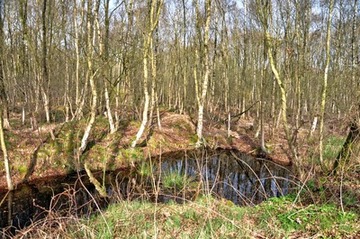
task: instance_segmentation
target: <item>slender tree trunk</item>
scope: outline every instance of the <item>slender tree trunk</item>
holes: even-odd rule
[[[42,22],[42,68],[43,74],[42,76],[41,87],[40,87],[46,116],[46,122],[49,123],[50,121],[50,116],[49,97],[49,93],[45,90],[48,88],[49,82],[49,74],[47,60],[47,54],[48,50],[47,45],[47,17],[46,19],[47,11],[47,0],[43,1]]]
[[[144,47],[143,64],[143,73],[144,95],[145,99],[141,125],[136,135],[136,137],[134,141],[132,142],[131,147],[134,148],[137,144],[138,141],[141,137],[146,127],[148,119],[148,114],[149,108],[150,98],[148,90],[148,46],[145,45]]]
[[[65,116],[65,122],[68,122],[70,118],[70,110],[71,106],[70,95],[70,83],[69,70],[68,63],[69,62],[65,61],[65,89],[64,98]]]
[[[206,16],[204,30],[203,48],[204,64],[203,62],[204,72],[202,84],[201,94],[198,98],[198,118],[197,131],[196,129],[198,140],[196,144],[197,148],[203,144],[203,127],[204,107],[207,91],[209,80],[210,71],[209,60],[209,44],[210,36],[209,32],[210,28],[211,12],[211,0],[206,0],[205,5],[205,12]]]
[[[119,126],[120,119],[119,115],[120,103],[120,82],[118,81],[116,85],[116,89],[115,102],[115,114],[114,112],[115,122],[116,128],[120,127]]]
[[[3,68],[2,59],[0,59],[0,104],[2,105],[3,109],[2,116],[0,117],[3,117],[3,125],[4,129],[10,129],[9,115],[7,94],[6,91],[4,81],[4,73]],[[0,58],[2,55],[0,52]],[[1,44],[1,41],[0,43]],[[1,49],[1,46],[0,47]],[[1,52],[1,50],[0,51]]]
[[[3,109],[2,116],[0,117],[3,117],[3,125],[4,129],[9,129],[11,128],[9,120],[9,114],[8,105],[8,101],[4,83],[4,79],[2,63],[2,59],[0,59],[0,104],[2,105]]]
[[[157,48],[157,44],[156,40],[154,45],[154,41],[153,37],[151,37],[150,42],[150,48],[151,74],[151,95],[150,114],[149,113],[150,118],[149,121],[151,125],[153,121],[154,108],[155,110],[156,104],[156,95],[157,67],[156,62]],[[157,30],[156,33],[157,35]]]
[[[290,142],[290,132],[288,124],[287,115],[287,97],[285,87],[275,64],[275,60],[273,57],[273,50],[271,44],[271,38],[269,32],[266,32],[266,38],[268,55],[271,69],[273,73],[280,91],[281,97],[281,115],[285,132],[286,137],[289,142]]]
[[[352,28],[351,47],[351,74],[352,84],[353,88],[358,89],[359,89],[360,84],[358,80],[356,80],[356,68],[358,64],[358,48],[357,35],[358,10],[358,0],[354,0],[353,11]]]
[[[0,104],[2,104],[3,110],[3,115],[0,115],[0,117],[3,117],[3,127],[6,129],[10,129],[9,116],[9,112],[8,97],[6,91],[4,82],[5,78],[4,67],[3,61],[5,60],[4,57],[4,48],[5,44],[4,39],[4,2],[0,0]]]
[[[100,47],[100,55],[103,56],[104,71],[103,74],[104,88],[104,92],[105,106],[111,134],[115,132],[117,130],[116,126],[114,122],[113,115],[111,109],[109,90],[108,82],[112,80],[112,74],[111,69],[109,65],[109,28],[110,24],[109,13],[109,0],[106,0],[104,8],[105,8],[105,35],[103,40],[102,37],[101,30],[98,17],[95,19],[97,31]]]
[[[91,109],[90,114],[90,119],[85,129],[84,134],[81,141],[81,144],[78,150],[78,160],[84,151],[85,151],[91,130],[96,118],[97,100],[97,91],[95,82],[94,78],[96,74],[93,69],[93,42],[95,37],[93,27],[94,20],[94,16],[97,12],[94,13],[92,0],[88,0],[87,13],[87,51],[87,80],[89,81],[92,95]],[[98,7],[95,7],[96,11],[98,11]]]
[[[265,153],[267,153],[267,151],[265,143],[265,138],[264,119],[264,109],[265,101],[264,97],[265,93],[264,88],[264,81],[266,80],[267,76],[267,66],[268,64],[266,58],[266,50],[264,47],[264,64],[260,81],[260,144],[261,150]]]
[[[80,89],[81,82],[80,81],[80,62],[81,58],[80,47],[80,43],[79,30],[78,21],[76,18],[78,11],[77,6],[75,6],[74,9],[74,20],[73,18],[74,26],[75,37],[74,41],[76,58],[75,71],[75,103],[76,107],[75,112],[73,119],[76,118],[78,121],[83,115],[83,110],[85,102],[85,98],[87,94],[88,86],[88,80],[85,80],[85,83],[82,89]],[[84,18],[84,11],[82,10],[81,9],[80,14],[82,21]],[[82,3],[85,4],[85,2]]]
[[[148,90],[148,79],[149,81],[148,72],[148,67],[149,51],[150,49],[154,31],[158,24],[159,17],[163,3],[163,0],[149,0],[151,4],[150,3],[149,18],[149,23],[147,31],[145,35],[144,43],[143,56],[143,79],[144,95],[145,99],[143,112],[142,121],[141,125],[136,135],[135,140],[130,144],[133,149],[137,144],[138,140],[140,139],[144,132],[148,122],[148,115],[150,103],[150,96]]]
[[[107,115],[109,123],[110,131],[111,134],[115,132],[116,132],[117,129],[116,128],[112,114],[111,108],[110,105],[110,100],[108,90],[108,86],[106,82],[105,81],[104,86],[105,101],[106,107]]]
[[[328,74],[330,63],[330,51],[331,29],[331,23],[333,11],[334,4],[334,0],[330,0],[329,5],[329,11],[327,23],[327,27],[326,46],[326,59],[324,72],[324,76],[322,92],[321,97],[320,113],[319,132],[319,151],[320,155],[319,156],[320,162],[322,165],[323,161],[323,152],[324,122],[324,117],[326,101],[327,92],[328,84]]]
[[[11,177],[11,173],[10,168],[6,145],[5,141],[3,123],[3,113],[2,106],[0,106],[0,140],[1,150],[3,155],[4,161],[4,165],[6,173],[6,178],[8,190],[10,190],[10,191],[14,189]]]
[[[288,144],[290,152],[293,158],[297,161],[297,154],[296,149],[293,144],[288,123],[287,114],[288,114],[287,105],[287,92],[285,88],[285,85],[281,76],[277,68],[275,59],[274,57],[273,40],[270,34],[269,29],[271,29],[271,24],[272,18],[271,13],[272,9],[271,2],[272,1],[266,0],[259,5],[258,13],[261,19],[264,31],[265,37],[265,45],[270,66],[280,91],[281,103],[280,112],[285,134]]]

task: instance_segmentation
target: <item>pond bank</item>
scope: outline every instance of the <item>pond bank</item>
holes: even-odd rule
[[[88,162],[92,170],[111,170],[124,167],[135,162],[149,158],[179,152],[194,150],[196,141],[195,125],[189,116],[166,112],[161,115],[161,129],[156,125],[151,126],[141,139],[139,146],[133,149],[129,146],[138,129],[138,122],[132,121],[121,121],[118,131],[109,135],[107,118],[98,117],[95,124],[89,140],[89,145],[80,161],[75,156],[86,120],[70,122],[60,126],[54,124],[42,126],[38,131],[32,131],[28,129],[11,130],[6,132],[6,136],[9,143],[8,147],[12,169],[12,176],[16,185],[21,182],[41,178],[45,178],[50,176],[65,175],[71,172],[83,169],[83,162]],[[259,144],[246,133],[246,127],[252,127],[250,123],[241,121],[230,134],[227,138],[227,131],[221,127],[214,127],[210,122],[205,122],[204,135],[207,149],[232,149],[256,157],[265,158],[282,165],[291,165],[291,160],[279,149],[272,149],[273,154],[265,155],[260,152]],[[0,188],[5,189],[5,174],[0,172]]]

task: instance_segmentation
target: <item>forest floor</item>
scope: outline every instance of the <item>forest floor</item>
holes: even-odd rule
[[[73,238],[95,238],[99,233],[106,238],[125,238],[136,231],[138,236],[181,237],[214,238],[223,237],[230,238],[277,238],[281,237],[296,238],[321,237],[355,238],[360,236],[359,220],[360,206],[360,166],[358,157],[342,167],[341,174],[332,177],[327,174],[346,137],[346,126],[341,120],[327,123],[324,157],[326,163],[320,167],[317,157],[317,134],[310,136],[310,124],[298,130],[297,138],[298,154],[303,175],[297,175],[303,184],[297,194],[280,199],[272,199],[257,206],[243,209],[238,207],[227,201],[203,198],[182,205],[172,204],[153,207],[147,202],[121,202],[112,206],[101,215],[89,219],[67,218],[61,227],[53,230],[60,235],[78,235]],[[135,148],[129,147],[137,132],[141,122],[127,120],[121,121],[117,132],[109,135],[108,122],[105,117],[98,117],[90,137],[88,146],[83,156],[78,160],[75,156],[86,124],[85,120],[60,124],[45,124],[35,131],[26,126],[22,126],[18,115],[13,115],[11,122],[13,129],[5,131],[13,179],[15,183],[66,174],[82,168],[84,161],[88,162],[92,170],[115,170],[151,157],[176,154],[176,152],[194,149],[197,141],[196,127],[190,116],[164,112],[161,116],[161,128],[156,122],[150,126]],[[253,156],[265,158],[281,165],[290,165],[294,163],[289,156],[286,138],[282,129],[273,130],[269,124],[265,126],[266,146],[270,153],[265,156],[260,149],[259,138],[255,138],[256,129],[254,119],[240,119],[233,124],[229,136],[226,125],[209,120],[205,121],[204,132],[205,144],[210,149],[234,149]],[[6,191],[5,172],[0,172],[0,191]],[[134,221],[132,225],[124,226],[130,219]],[[34,226],[36,238],[40,229]],[[244,235],[238,236],[239,230],[244,231]],[[120,217],[115,211],[123,211]],[[80,228],[88,228],[82,234]],[[204,218],[203,222],[199,223],[199,218]],[[67,228],[65,232],[58,229]]]

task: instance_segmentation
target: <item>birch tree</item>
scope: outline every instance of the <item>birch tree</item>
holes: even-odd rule
[[[131,144],[131,147],[134,148],[144,132],[148,122],[148,115],[150,103],[150,95],[148,90],[149,74],[148,65],[150,49],[154,32],[158,24],[159,19],[163,3],[163,0],[148,0],[149,11],[147,16],[148,20],[147,26],[144,31],[143,54],[143,91],[145,100],[144,101],[144,105],[142,117],[142,121],[139,129],[136,135],[136,137]],[[151,79],[154,80],[156,79]]]
[[[274,56],[274,42],[276,38],[271,36],[272,18],[272,6],[271,0],[257,0],[257,12],[263,28],[265,41],[265,46],[271,70],[273,74],[280,92],[281,106],[280,105],[281,118],[285,134],[288,144],[290,152],[293,158],[297,161],[297,154],[296,149],[293,144],[293,141],[288,122],[287,93],[287,89],[286,89],[284,80],[281,75],[276,64],[276,60]]]
[[[328,75],[330,63],[330,52],[331,48],[330,44],[331,36],[331,24],[333,12],[334,4],[334,0],[330,0],[329,5],[327,22],[326,41],[326,50],[325,48],[326,55],[324,72],[323,85],[321,96],[320,111],[319,135],[319,151],[320,155],[319,156],[320,162],[322,165],[323,161],[323,153],[324,123],[324,118],[326,101],[328,86]]]
[[[7,186],[10,191],[14,189],[11,177],[11,173],[10,168],[9,159],[6,146],[4,133],[3,122],[3,108],[0,104],[0,143],[2,154],[3,156],[5,169]]]
[[[4,119],[8,120],[7,121],[7,127],[9,127],[8,118],[8,109],[7,98],[4,84],[4,80],[3,57],[4,35],[3,30],[3,14],[4,2],[0,0],[0,104],[0,144],[3,157],[6,175],[6,179],[8,188],[8,190],[13,190],[13,186],[11,176],[9,161],[4,134]]]
[[[50,110],[49,106],[50,102],[49,97],[48,86],[50,85],[49,80],[48,60],[48,43],[47,45],[48,29],[47,17],[48,7],[51,11],[51,8],[49,8],[47,0],[43,0],[42,13],[42,17],[41,15],[42,21],[42,60],[41,58],[42,64],[42,80],[40,84],[42,99],[43,97],[44,111],[45,109],[46,120],[49,124],[50,120]]]
[[[198,139],[196,145],[197,147],[201,146],[204,142],[203,141],[203,128],[204,108],[207,92],[209,82],[210,70],[209,60],[210,62],[209,49],[210,31],[211,9],[211,0],[207,0],[204,2],[205,6],[205,21],[203,25],[204,26],[200,26],[201,22],[199,9],[197,1],[195,0],[196,8],[197,27],[198,37],[202,38],[201,37],[201,31],[200,27],[204,28],[203,39],[199,39],[203,46],[199,48],[202,49],[203,63],[203,77],[201,85],[201,89],[197,81],[196,71],[195,73],[196,89],[196,95],[198,106],[198,117],[197,128],[196,130]]]
[[[86,148],[91,130],[96,118],[97,100],[98,96],[97,94],[97,90],[95,82],[96,71],[94,70],[93,61],[94,54],[93,45],[94,40],[95,36],[94,27],[93,29],[94,20],[99,9],[100,2],[98,0],[94,8],[93,0],[88,0],[87,5],[87,61],[87,65],[86,80],[90,83],[92,99],[91,101],[90,118],[85,129],[81,142],[81,144],[78,150],[78,159],[82,154]]]
[[[0,104],[2,104],[3,109],[3,113],[2,118],[3,116],[3,126],[6,130],[10,128],[9,118],[8,99],[8,98],[5,87],[5,83],[4,64],[3,65],[4,57],[4,49],[3,49],[5,45],[4,36],[4,15],[5,11],[4,10],[5,4],[3,0],[0,0]]]

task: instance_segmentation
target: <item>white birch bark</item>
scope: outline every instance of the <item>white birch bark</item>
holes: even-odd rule
[[[93,25],[93,20],[96,16],[97,12],[93,13],[93,8],[91,0],[89,0],[88,4],[87,27],[88,32],[87,39],[87,78],[90,84],[91,91],[92,95],[92,99],[90,115],[90,119],[85,129],[84,134],[81,141],[81,144],[78,150],[78,160],[84,151],[85,151],[90,133],[96,117],[97,99],[97,91],[95,82],[94,78],[97,72],[96,70],[93,74],[93,54],[94,54],[92,45],[95,38],[95,34],[93,30],[92,23]],[[99,9],[96,6],[95,9]]]
[[[4,132],[3,125],[3,111],[0,107],[0,141],[1,149],[3,156],[4,160],[4,164],[6,173],[6,179],[8,190],[10,190],[10,191],[14,189],[11,177],[10,165],[9,164],[9,159],[5,142]]]
[[[331,58],[330,51],[331,29],[331,23],[333,12],[334,4],[334,0],[330,0],[329,5],[329,12],[327,21],[327,25],[326,46],[326,59],[324,72],[324,76],[322,92],[321,97],[320,113],[319,132],[319,151],[320,155],[319,156],[320,162],[322,165],[323,161],[323,141],[324,121],[324,117],[326,101],[327,92],[328,84],[328,74],[330,63],[330,56]]]
[[[209,44],[208,46],[210,36],[209,33],[211,14],[211,0],[207,0],[205,4],[206,13],[206,17],[204,29],[204,40],[203,44],[204,52],[204,73],[203,77],[201,95],[198,99],[198,118],[197,131],[196,129],[198,140],[196,144],[197,148],[203,144],[203,125],[204,109],[204,105],[206,97],[209,80],[210,69],[209,64]]]
[[[163,0],[150,0],[151,2],[149,14],[149,24],[146,35],[144,40],[143,59],[143,70],[144,98],[145,96],[144,107],[142,117],[142,122],[134,140],[131,144],[131,147],[134,148],[139,140],[143,134],[146,128],[148,121],[148,115],[150,103],[150,96],[148,90],[148,65],[149,51],[154,30],[156,29],[158,23],[159,17],[163,3]],[[154,80],[156,79],[151,79]]]
[[[105,88],[104,90],[105,100],[107,115],[111,134],[115,132],[116,130],[116,129],[113,118],[111,110],[110,101],[108,90],[108,87],[106,81],[105,84]]]

